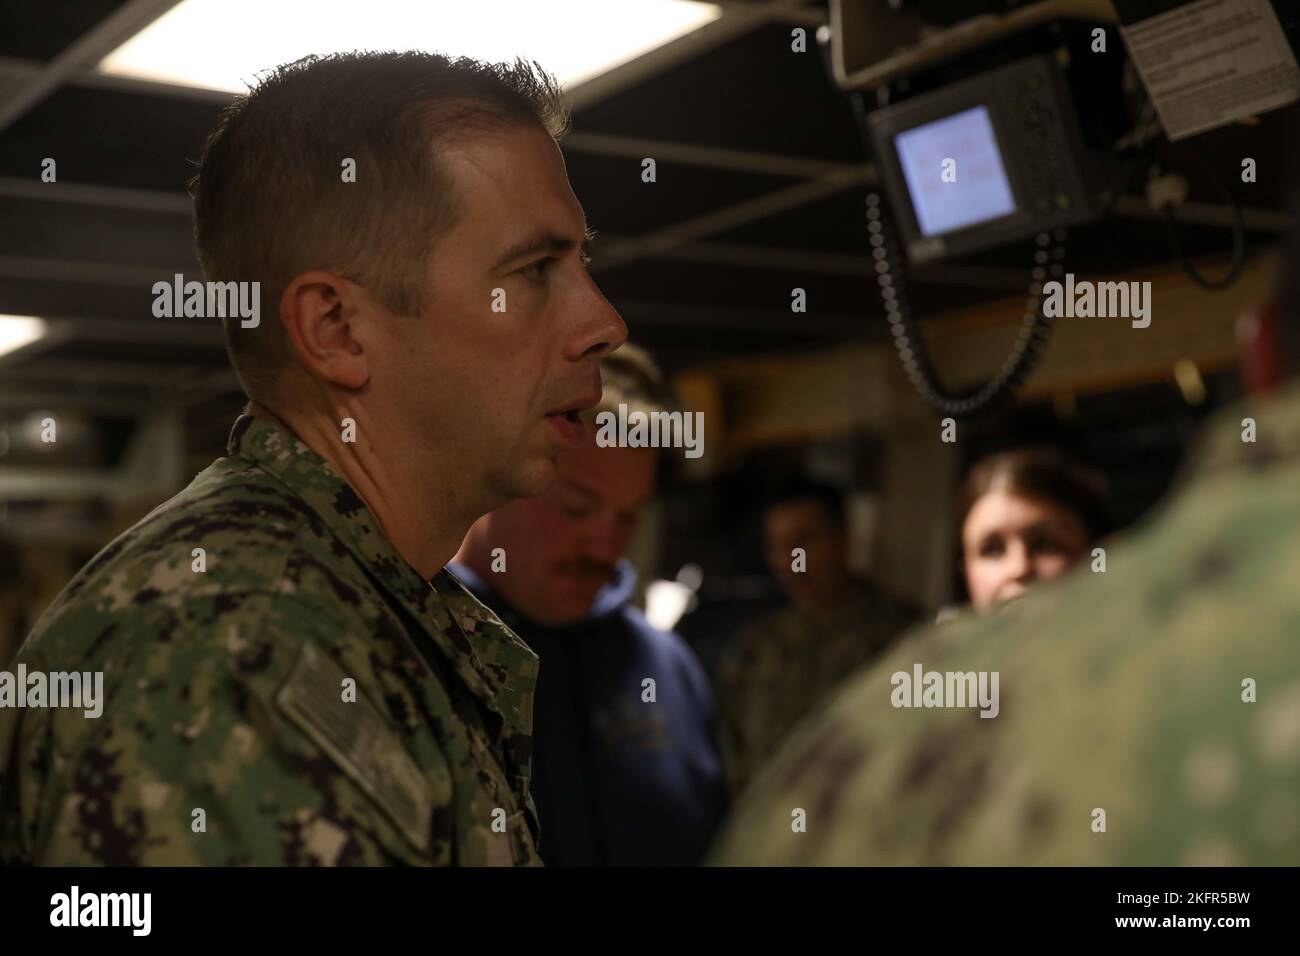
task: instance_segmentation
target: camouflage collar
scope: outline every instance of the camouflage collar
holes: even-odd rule
[[[490,702],[494,686],[461,626],[443,626],[450,616],[435,590],[396,550],[365,503],[333,466],[296,436],[262,418],[245,414],[236,419],[227,444],[228,454],[246,459],[270,473],[313,509],[338,540],[352,552],[376,583],[401,603],[455,668],[460,677],[475,694]],[[455,584],[443,571],[434,579],[442,590],[449,591]]]

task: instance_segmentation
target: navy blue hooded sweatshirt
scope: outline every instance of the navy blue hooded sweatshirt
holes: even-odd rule
[[[637,576],[629,562],[620,561],[615,578],[600,590],[587,617],[570,625],[552,628],[529,621],[513,610],[470,569],[454,561],[447,569],[502,618],[539,656],[540,666],[534,703],[532,792],[541,821],[540,855],[547,865],[693,865],[699,863],[726,809],[725,785],[717,748],[712,696],[703,667],[678,635],[653,629],[631,601]],[[654,678],[655,702],[643,701],[645,678]]]

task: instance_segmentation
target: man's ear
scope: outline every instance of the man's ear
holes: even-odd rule
[[[280,313],[290,348],[300,364],[314,376],[344,388],[360,389],[370,378],[369,364],[363,341],[364,336],[363,323],[358,322],[358,310],[363,304],[363,298],[355,285],[332,273],[314,271],[300,274],[287,285],[280,301]]]

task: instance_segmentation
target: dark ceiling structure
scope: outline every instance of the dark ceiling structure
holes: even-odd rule
[[[638,340],[674,372],[741,355],[798,351],[887,338],[867,249],[862,200],[877,182],[844,98],[829,81],[813,37],[828,15],[824,1],[725,2],[723,15],[707,27],[573,90],[574,131],[563,144],[573,187],[598,233],[591,270]],[[176,0],[13,0],[5,4],[0,39],[0,313],[39,315],[56,324],[53,335],[0,361],[0,395],[33,394],[94,403],[113,396],[200,403],[235,396],[217,326],[152,316],[151,285],[176,273],[197,275],[185,182],[227,95],[95,73],[97,61],[174,4]],[[922,316],[1024,293],[1030,261],[1028,244],[912,272],[912,306]],[[1106,274],[1170,261],[1162,220],[1136,194],[1117,201],[1114,219],[1075,230],[1069,246],[1074,271]],[[1188,162],[1192,199],[1181,211],[1185,247],[1191,255],[1227,250],[1230,213],[1215,189]],[[1272,176],[1263,176],[1243,202],[1250,245],[1272,244],[1288,225]],[[1168,148],[1171,155],[1241,156],[1245,131],[1233,126]],[[1264,167],[1281,155],[1280,135],[1267,123],[1249,131],[1249,152]],[[57,158],[58,182],[41,182],[41,161]],[[791,289],[807,290],[807,313],[791,312]],[[657,183],[641,182],[642,158],[656,158]],[[807,30],[808,52],[791,51],[791,30]]]

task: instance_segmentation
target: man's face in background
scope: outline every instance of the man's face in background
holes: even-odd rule
[[[808,605],[832,599],[842,590],[848,580],[846,531],[824,504],[817,500],[801,498],[775,504],[764,515],[764,530],[765,554],[770,570],[796,605]],[[806,559],[805,571],[795,571],[792,567],[795,559],[791,552],[796,548],[803,549]]]
[[[654,492],[657,450],[645,448],[598,447],[592,440],[584,448],[559,455],[556,481],[543,496],[510,503],[479,520],[486,525],[488,547],[506,549],[506,571],[489,574],[487,583],[521,614],[539,624],[558,627],[585,617],[601,587],[610,581],[635,529],[642,509]]]

